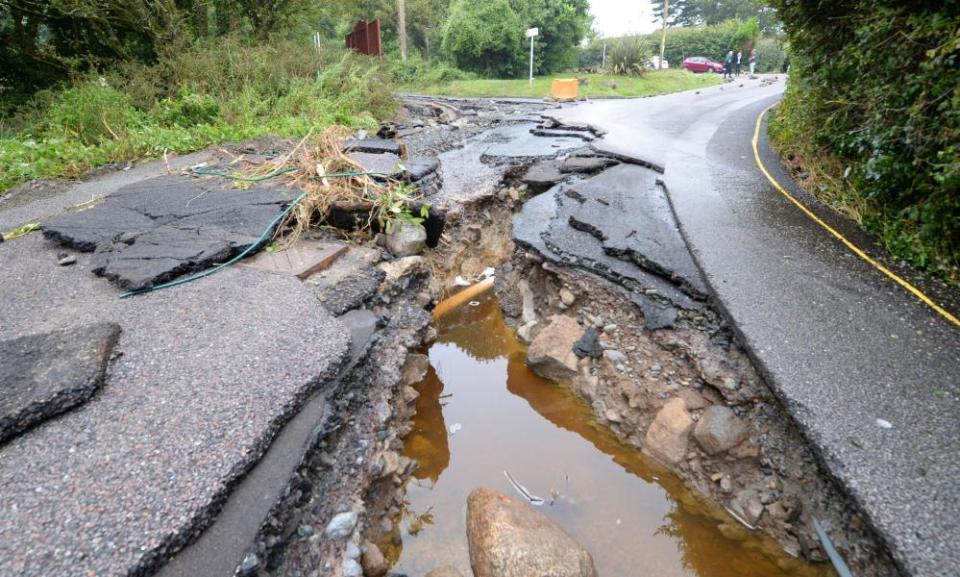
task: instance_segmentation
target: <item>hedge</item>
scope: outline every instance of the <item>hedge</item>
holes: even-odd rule
[[[784,22],[790,42],[793,68],[785,99],[770,134],[785,152],[807,158],[822,174],[816,192],[859,219],[869,231],[875,232],[890,250],[920,267],[960,281],[960,256],[960,24],[957,1],[905,3],[861,0],[829,3],[811,0],[772,0]]]

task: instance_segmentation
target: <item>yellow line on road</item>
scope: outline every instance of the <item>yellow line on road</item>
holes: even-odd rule
[[[759,136],[763,118],[769,110],[777,105],[775,104],[764,109],[757,118],[752,141],[753,152],[757,165],[772,185],[785,197],[799,208],[811,219],[836,238],[851,251],[905,289],[947,320],[956,326],[960,326],[960,320],[949,312],[937,304],[920,290],[869,256],[862,250],[817,216],[779,184],[768,171],[761,160],[758,148]]]

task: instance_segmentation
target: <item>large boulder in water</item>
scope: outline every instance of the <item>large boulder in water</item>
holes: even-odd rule
[[[477,488],[468,496],[467,532],[471,564],[475,577],[596,577],[597,573],[591,555],[585,549],[549,518],[523,503],[487,488]]]

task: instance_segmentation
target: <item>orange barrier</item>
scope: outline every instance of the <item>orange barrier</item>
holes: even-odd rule
[[[557,100],[575,100],[578,95],[578,81],[575,79],[556,79],[552,81],[551,97]]]

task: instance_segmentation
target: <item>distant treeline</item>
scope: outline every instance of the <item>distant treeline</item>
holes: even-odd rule
[[[692,56],[705,56],[721,62],[728,50],[743,50],[746,55],[752,47],[758,50],[758,72],[780,71],[786,57],[783,39],[774,32],[769,36],[764,36],[756,18],[752,18],[745,21],[733,19],[711,25],[671,28],[667,28],[664,57],[671,67],[678,67],[685,58]],[[607,46],[608,54],[612,47],[619,43],[633,41],[635,37],[594,38],[581,52],[580,66],[587,68],[599,66],[602,60],[603,46]],[[656,32],[639,37],[647,46],[651,54],[659,54],[661,32]]]

